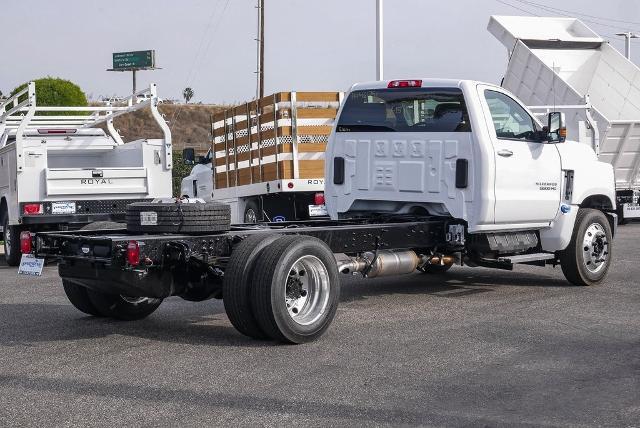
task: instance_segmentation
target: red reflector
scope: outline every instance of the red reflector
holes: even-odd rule
[[[130,241],[127,247],[127,260],[130,265],[135,266],[140,265],[140,249],[139,245],[137,241]]]
[[[325,197],[324,193],[320,192],[314,194],[314,204],[317,205],[324,205],[325,203]]]
[[[45,134],[49,135],[54,134],[74,134],[78,131],[75,129],[38,129],[38,133],[41,134]]]
[[[389,88],[404,88],[421,87],[422,85],[422,80],[397,80],[389,82],[388,87]]]
[[[20,234],[20,243],[21,253],[24,254],[31,254],[32,250],[32,244],[31,233],[28,231],[22,231]]]
[[[287,186],[288,186],[289,189],[293,189],[294,188],[294,184],[293,182],[289,182]]]
[[[43,214],[43,205],[41,204],[36,204],[33,203],[29,204],[24,204],[23,207],[23,213],[26,215],[34,215]]]

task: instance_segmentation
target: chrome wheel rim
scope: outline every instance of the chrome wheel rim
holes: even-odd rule
[[[149,301],[149,297],[130,297],[122,295],[120,297],[126,302],[134,305],[138,305],[146,302]]]
[[[4,238],[5,252],[6,256],[10,256],[11,254],[11,238],[12,240],[11,233],[11,229],[7,226],[5,226],[4,233]]]
[[[609,250],[609,244],[604,227],[598,223],[593,223],[587,228],[584,236],[582,249],[584,266],[591,273],[597,273],[604,269],[608,262]]]
[[[315,256],[307,255],[300,258],[293,264],[285,281],[284,299],[288,313],[292,320],[300,325],[309,325],[321,318],[326,311],[329,303],[330,289],[330,283],[328,270],[322,261]]]
[[[249,208],[245,213],[245,223],[257,223],[257,215],[255,211],[253,209]]]

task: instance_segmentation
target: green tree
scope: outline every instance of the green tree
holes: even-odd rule
[[[42,106],[87,106],[88,104],[86,96],[79,86],[67,80],[51,77],[47,77],[35,80],[37,105]],[[40,112],[37,114],[48,115],[77,115],[83,113],[75,112]],[[10,96],[14,95],[27,87],[28,83],[24,83],[13,90]],[[27,98],[26,94],[20,97],[19,102]]]
[[[193,98],[194,94],[194,92],[192,88],[190,87],[186,87],[183,92],[183,96],[187,104],[188,104],[191,99]]]
[[[184,165],[182,156],[182,152],[174,152],[172,157],[173,159],[173,167],[172,171],[173,185],[173,196],[178,197],[182,196],[181,191],[181,184],[183,179],[189,175],[193,166],[191,165]]]

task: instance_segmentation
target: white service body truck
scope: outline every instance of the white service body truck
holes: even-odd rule
[[[327,214],[324,203],[324,152],[343,94],[339,92],[281,92],[216,114],[212,119],[213,146],[207,155],[196,159],[193,148],[183,150],[183,158],[188,165],[196,164],[189,175],[181,181],[181,196],[219,202],[231,205],[232,223],[277,222],[326,218]]]
[[[139,92],[134,96],[147,96],[143,102],[132,102],[134,95],[124,100],[127,105],[92,107],[54,107],[37,105],[35,83],[31,81],[26,88],[0,105],[0,226],[3,232],[5,257],[10,266],[20,263],[20,234],[45,230],[60,230],[78,228],[95,221],[124,221],[126,205],[133,202],[171,196],[172,147],[170,130],[157,109],[157,94],[155,84]],[[159,139],[139,139],[125,144],[113,123],[113,118],[147,107],[164,135]],[[97,126],[105,123],[108,133]]]
[[[503,87],[467,80],[411,79],[357,84],[346,94],[326,147],[325,191],[329,220],[230,226],[230,207],[219,203],[181,202],[149,204],[128,210],[127,230],[40,233],[24,247],[34,247],[36,257],[56,257],[66,294],[73,305],[85,313],[130,320],[144,318],[158,308],[164,298],[177,295],[191,302],[222,297],[230,321],[242,333],[250,337],[296,343],[312,341],[324,333],[335,315],[339,301],[340,273],[372,277],[420,272],[444,274],[453,264],[509,269],[518,263],[560,266],[569,282],[579,286],[603,283],[613,258],[613,238],[617,223],[613,166],[599,160],[589,146],[564,139],[563,113],[549,113],[546,128],[521,101]],[[182,225],[205,231],[210,223],[210,233],[176,233]],[[145,227],[145,218],[156,217],[156,224]]]
[[[617,214],[620,222],[640,218],[640,68],[611,46],[608,42],[579,20],[574,18],[505,16],[491,16],[487,29],[508,49],[509,61],[502,85],[524,102],[535,112],[544,115],[550,111],[564,111],[567,116],[567,127],[569,138],[587,145],[593,149],[600,160],[613,165],[616,181]]]

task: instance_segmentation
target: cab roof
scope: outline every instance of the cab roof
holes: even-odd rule
[[[357,83],[352,86],[351,90],[384,89],[388,88],[390,83],[396,81],[409,81],[420,80],[422,83],[420,87],[424,88],[435,87],[462,87],[464,83],[473,85],[480,84],[480,83],[495,86],[494,85],[477,81],[462,79],[423,78],[407,78],[405,79],[392,79],[380,81],[374,81]]]

